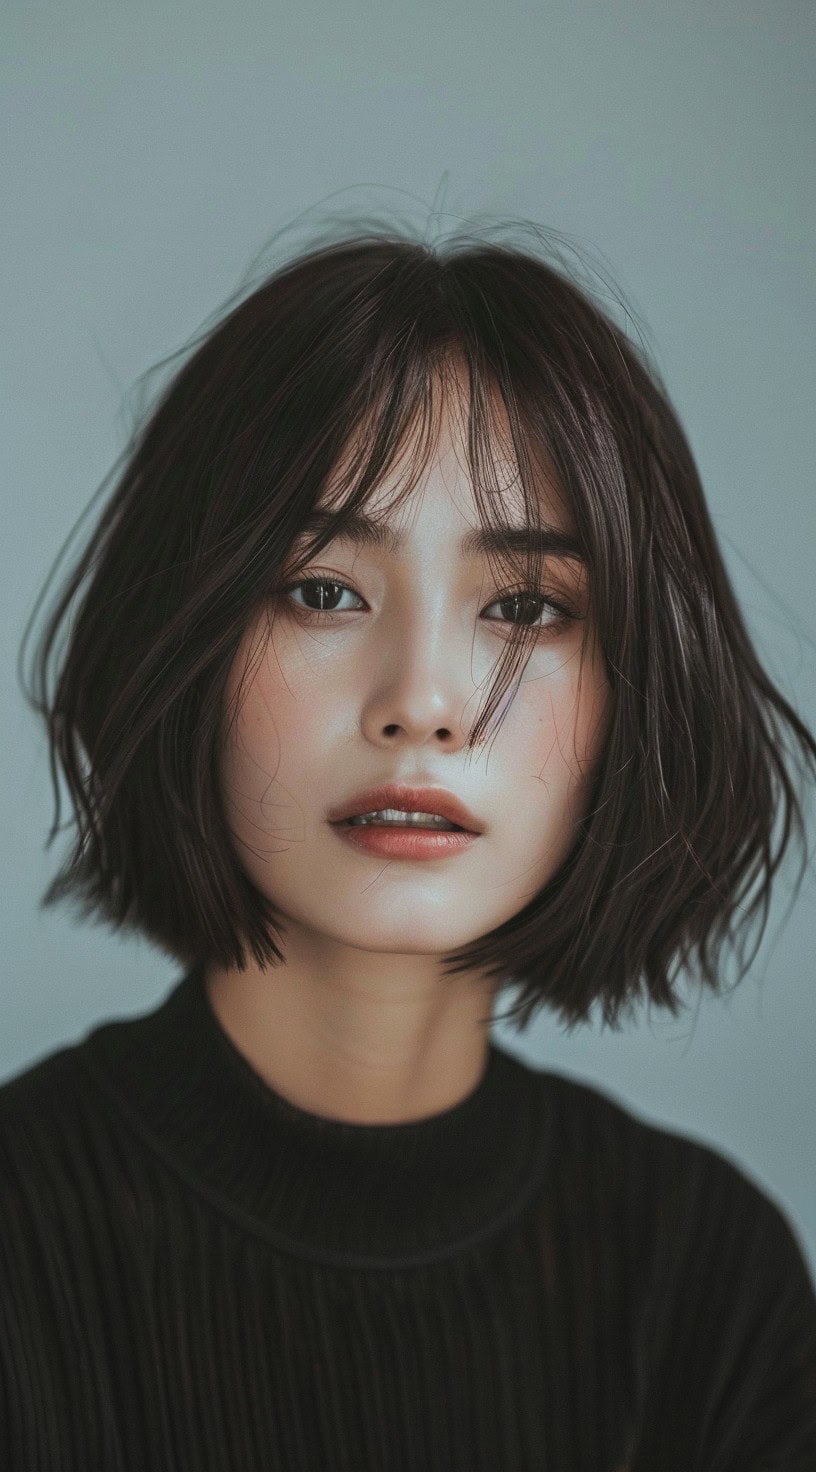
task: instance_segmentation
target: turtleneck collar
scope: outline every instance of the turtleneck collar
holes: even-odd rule
[[[495,1232],[522,1210],[546,1172],[548,1110],[544,1106],[545,1076],[490,1041],[486,1068],[476,1088],[455,1106],[417,1121],[392,1124],[358,1124],[325,1117],[293,1105],[265,1082],[225,1033],[211,1006],[204,983],[204,967],[191,969],[152,1012],[99,1025],[77,1046],[78,1055],[146,1143],[196,1191],[283,1250],[317,1261],[386,1268],[441,1259]]]

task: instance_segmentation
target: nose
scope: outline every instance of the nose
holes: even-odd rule
[[[467,707],[479,693],[473,675],[474,640],[472,627],[452,631],[441,604],[435,612],[426,610],[395,628],[383,643],[377,659],[368,673],[362,718],[364,732],[371,741],[392,743],[401,737],[408,745],[443,742],[448,750],[464,745],[468,737]]]

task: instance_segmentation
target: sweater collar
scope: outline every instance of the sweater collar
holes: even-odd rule
[[[542,1104],[546,1077],[489,1040],[486,1069],[474,1090],[453,1107],[418,1121],[394,1124],[357,1124],[313,1114],[286,1100],[264,1081],[227,1035],[211,1007],[201,966],[191,969],[152,1012],[101,1024],[78,1045],[78,1055],[145,1143],[197,1193],[285,1251],[314,1260],[386,1267],[439,1259],[493,1234],[520,1213],[546,1171],[546,1112]]]

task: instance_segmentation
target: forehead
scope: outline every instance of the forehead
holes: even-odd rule
[[[407,541],[407,527],[431,488],[450,495],[473,528],[461,539],[464,556],[476,556],[492,551],[540,551],[583,559],[572,513],[551,458],[541,444],[528,445],[528,492],[536,502],[533,522],[528,514],[521,472],[515,452],[507,411],[497,387],[490,386],[488,417],[482,420],[478,454],[472,456],[468,396],[461,369],[439,380],[431,409],[405,431],[383,474],[353,511],[345,511],[344,538],[362,547],[372,547],[391,555],[397,554]],[[347,504],[366,464],[375,426],[360,426],[350,435],[313,511],[302,526],[301,536],[323,532]],[[478,477],[480,495],[489,501],[491,526],[484,525],[473,483]]]
[[[520,553],[531,551],[547,556],[560,556],[584,563],[585,559],[577,537],[557,524],[544,520],[538,528],[522,525],[500,529],[478,526],[463,535],[460,544],[461,556],[474,559],[485,555],[510,551]],[[408,538],[407,529],[379,519],[373,520],[364,512],[356,511],[348,514],[346,522],[338,537],[351,545],[364,548],[372,548],[391,556],[399,555]],[[335,518],[332,512],[316,508],[308,517],[299,535],[304,538],[324,531]]]

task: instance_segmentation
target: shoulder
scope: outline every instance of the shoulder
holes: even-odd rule
[[[540,1071],[544,1104],[555,1120],[556,1160],[564,1171],[572,1170],[596,1181],[596,1190],[605,1192],[607,1201],[617,1201],[621,1210],[640,1215],[643,1230],[650,1222],[652,1231],[678,1259],[685,1254],[696,1259],[701,1272],[705,1261],[724,1261],[731,1252],[756,1263],[760,1274],[770,1269],[762,1260],[766,1253],[776,1254],[776,1262],[806,1284],[811,1296],[810,1271],[805,1265],[802,1241],[788,1216],[786,1207],[749,1166],[718,1143],[648,1117],[645,1112],[594,1082],[548,1071]]]
[[[14,1202],[47,1215],[59,1198],[62,1202],[77,1195],[83,1175],[87,1186],[88,1170],[84,1162],[92,1162],[101,1141],[114,1126],[114,1115],[97,1084],[82,1063],[83,1043],[67,1044],[42,1057],[0,1082],[0,1200],[6,1213]]]
[[[785,1208],[747,1166],[718,1145],[642,1116],[635,1108],[593,1085],[560,1076],[550,1090],[563,1138],[571,1144],[563,1165],[578,1205],[569,1224],[579,1238],[587,1220],[592,1250],[585,1255],[586,1271],[605,1253],[610,1234],[621,1257],[631,1304],[646,1465],[658,1466],[667,1424],[687,1425],[692,1404],[701,1429],[698,1466],[737,1468],[782,1467],[798,1470],[816,1466],[816,1287],[801,1239]]]
[[[560,1137],[582,1143],[585,1160],[609,1156],[639,1158],[644,1167],[677,1179],[688,1189],[706,1180],[739,1194],[743,1192],[764,1194],[748,1168],[725,1148],[692,1132],[654,1119],[641,1107],[593,1081],[541,1069],[544,1107],[550,1109],[557,1121]]]
[[[41,1057],[0,1081],[0,1134],[5,1138],[20,1128],[35,1127],[46,1120],[53,1122],[60,1117],[61,1108],[77,1108],[88,1085],[78,1060],[80,1045],[74,1043],[64,1045]]]

